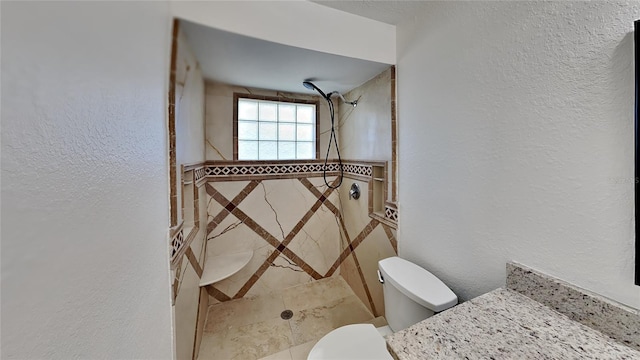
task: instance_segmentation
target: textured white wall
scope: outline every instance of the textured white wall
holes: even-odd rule
[[[167,141],[166,120],[170,20],[168,4],[160,2],[2,2],[2,165],[2,326],[2,357],[7,359],[134,358],[164,359],[173,357],[172,324],[167,245],[168,209]]]
[[[171,1],[172,12],[176,17],[211,27],[260,39],[297,47],[395,65],[396,53],[396,34],[394,26],[351,14],[303,0],[287,1],[181,1]]]
[[[400,255],[429,268],[465,300],[505,284],[505,261],[515,260],[640,309],[640,287],[633,285],[634,248],[633,161],[633,20],[640,18],[640,3],[570,2],[525,3],[521,2],[434,2],[414,21],[398,26],[398,56],[400,172]]]

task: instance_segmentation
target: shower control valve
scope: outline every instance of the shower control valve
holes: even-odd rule
[[[349,199],[359,199],[360,195],[360,189],[358,184],[357,183],[353,183],[349,191]]]

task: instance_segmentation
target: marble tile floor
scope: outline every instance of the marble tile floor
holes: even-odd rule
[[[372,323],[377,327],[387,325],[383,317],[376,318],[355,294],[341,276],[336,276],[285,289],[277,293],[248,298],[239,299],[213,305],[209,308],[198,359],[203,360],[303,360],[318,340],[333,329],[353,323]],[[283,310],[292,310],[293,316],[288,320],[282,319],[280,315]]]

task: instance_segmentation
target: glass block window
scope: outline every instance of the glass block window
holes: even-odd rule
[[[305,159],[316,159],[316,145],[317,141],[316,122],[316,104],[262,100],[238,97],[237,102],[236,124],[237,144],[237,160],[282,160]]]

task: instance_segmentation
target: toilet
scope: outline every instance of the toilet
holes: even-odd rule
[[[393,360],[386,348],[386,343],[384,336],[406,328],[457,304],[457,296],[438,278],[420,266],[398,257],[392,257],[379,261],[378,277],[383,286],[385,309],[385,316],[389,326],[376,329],[372,324],[354,324],[341,327],[330,332],[317,342],[308,355],[308,360],[350,359],[377,360]]]

